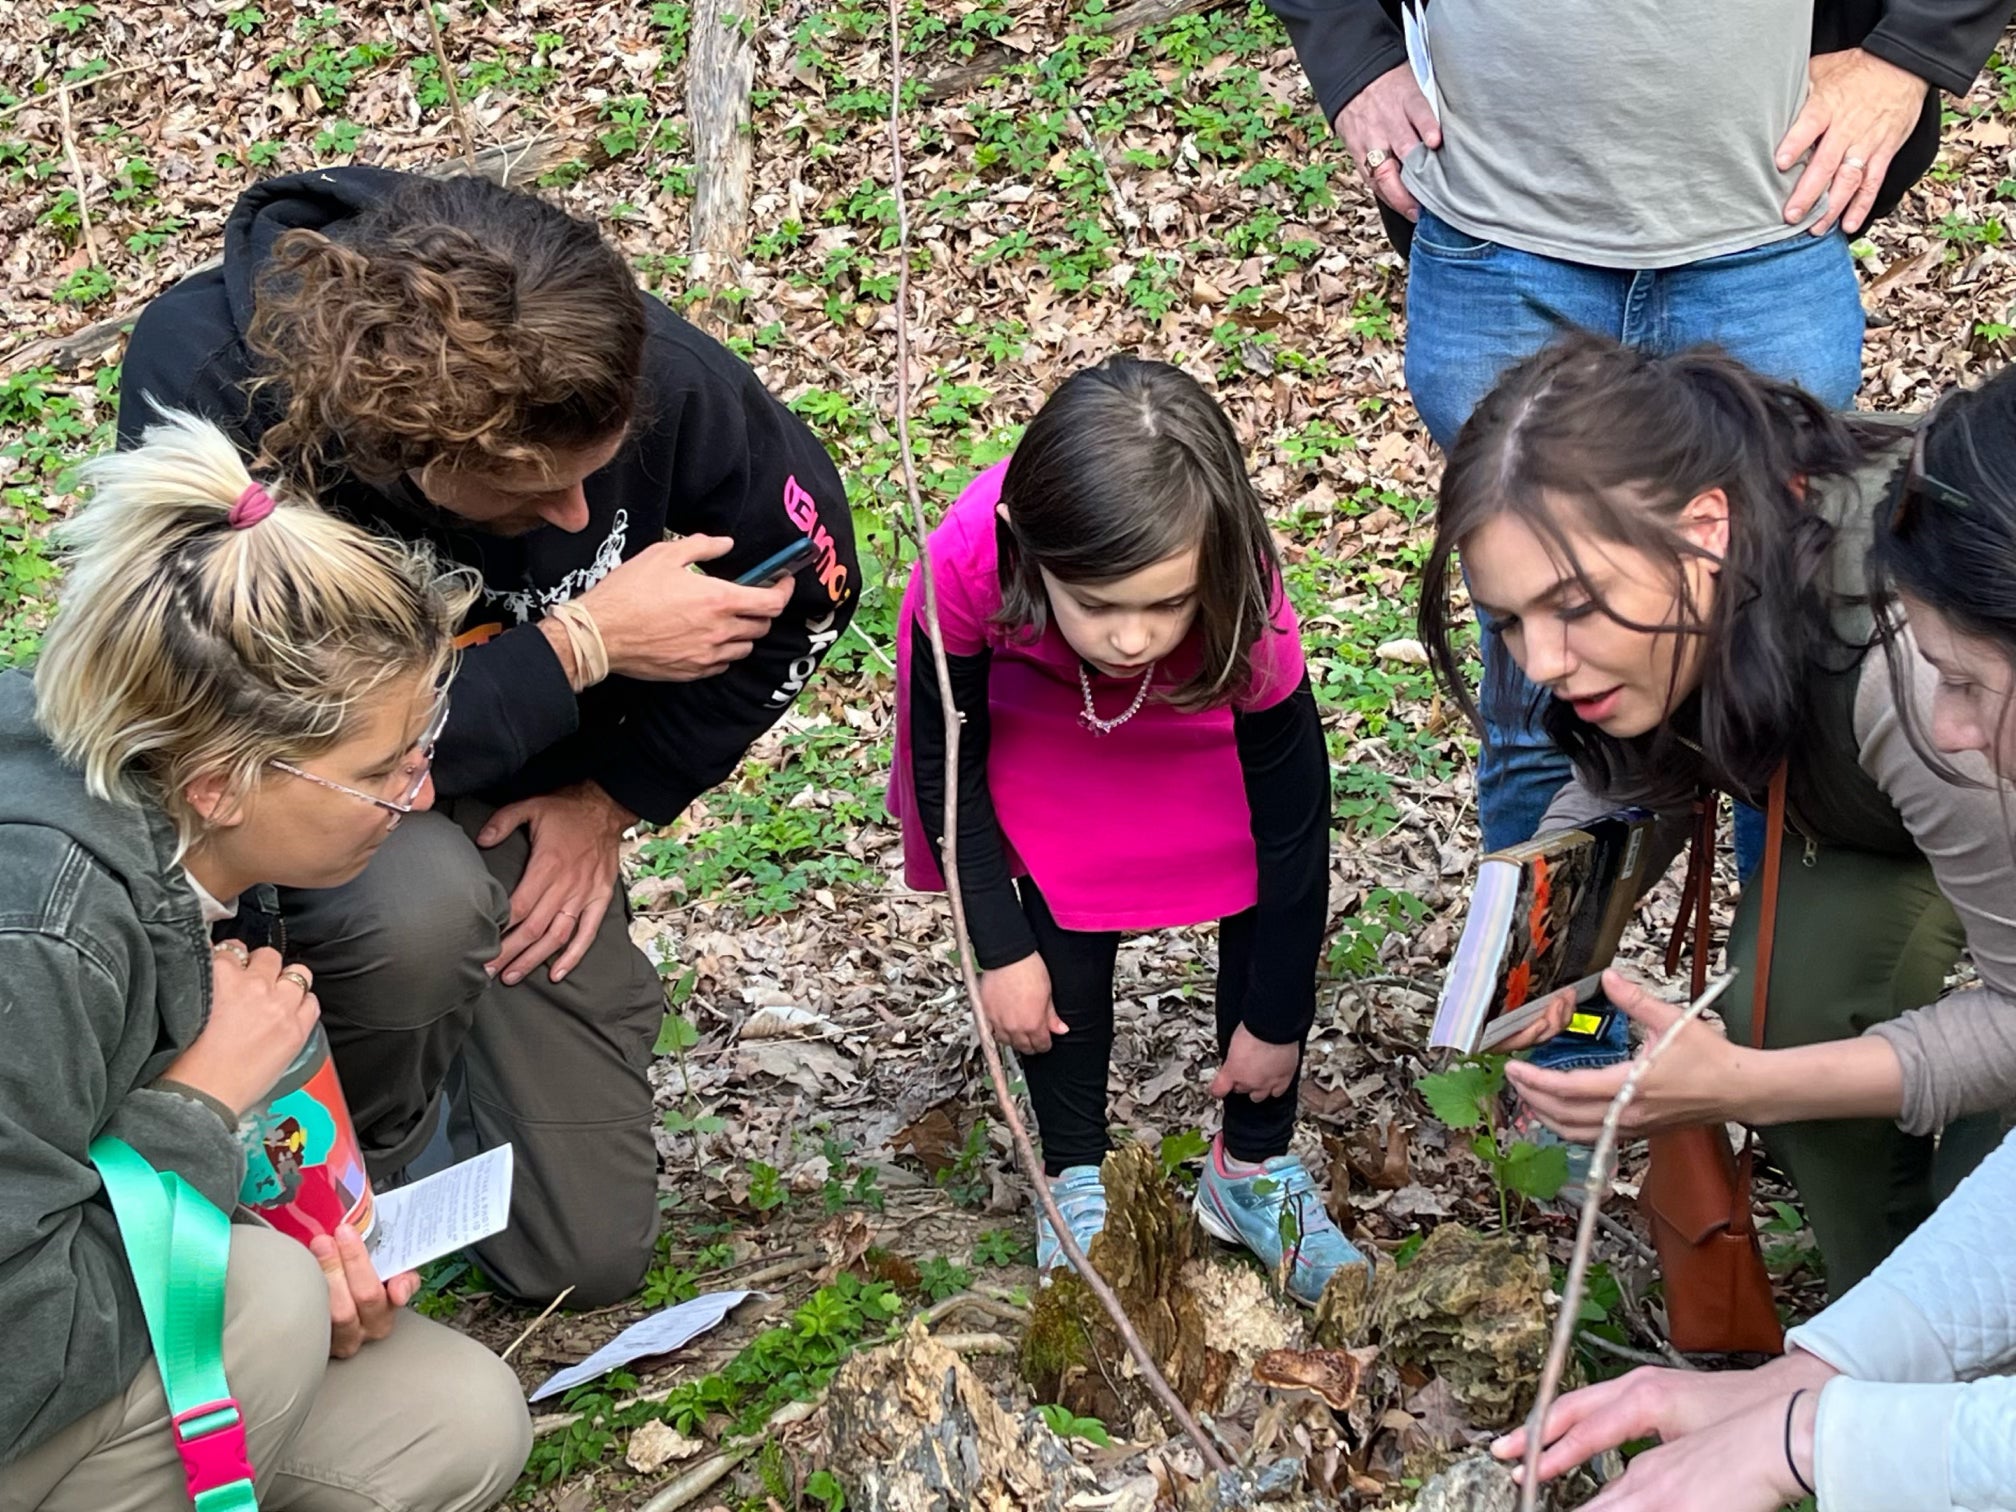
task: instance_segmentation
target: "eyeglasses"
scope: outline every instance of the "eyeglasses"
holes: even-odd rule
[[[1972,508],[1972,500],[1965,492],[1928,474],[1925,469],[1926,438],[1931,426],[1929,417],[1916,428],[1910,458],[1899,483],[1897,503],[1891,513],[1889,529],[1892,534],[1902,534],[1919,516],[1921,502],[1928,501],[1940,507],[1964,511]]]
[[[420,767],[398,799],[387,799],[302,769],[290,763],[276,759],[268,762],[273,768],[328,789],[346,794],[385,810],[393,815],[393,823],[414,811],[420,794],[429,779],[434,751],[449,716],[450,702],[444,690],[414,746],[421,754]]]

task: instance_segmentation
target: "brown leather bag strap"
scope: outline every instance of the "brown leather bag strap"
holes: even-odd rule
[[[1772,964],[1784,832],[1786,823],[1787,764],[1782,762],[1771,778],[1768,793],[1766,821],[1767,830],[1765,856],[1759,883],[1763,890],[1752,990],[1751,1038],[1753,1048],[1763,1048],[1769,984]]]
[[[1782,762],[1770,780],[1767,799],[1765,856],[1758,883],[1763,889],[1752,989],[1751,1041],[1754,1049],[1763,1046],[1775,933],[1786,811],[1787,764]],[[1754,1226],[1751,1198],[1756,1146],[1755,1131],[1747,1133],[1738,1158],[1730,1232],[1748,1235]]]
[[[1665,970],[1668,977],[1677,972],[1683,948],[1689,937],[1691,923],[1694,948],[1692,971],[1692,995],[1698,997],[1706,984],[1717,822],[1720,797],[1713,789],[1703,789],[1694,800],[1694,820],[1687,869],[1681,892],[1681,902],[1666,949]]]

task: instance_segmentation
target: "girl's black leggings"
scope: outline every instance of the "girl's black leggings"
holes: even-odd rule
[[[1034,883],[1025,877],[1015,884],[1050,979],[1054,1007],[1070,1033],[1053,1039],[1050,1051],[1020,1058],[1042,1141],[1046,1173],[1054,1177],[1071,1166],[1099,1164],[1110,1148],[1107,1115],[1108,1071],[1114,1036],[1114,976],[1120,933],[1065,930],[1058,924]],[[1288,1152],[1297,1106],[1296,1087],[1276,1097],[1258,1100],[1240,1092],[1224,1100],[1223,1127],[1226,1150],[1234,1159],[1256,1163]],[[1239,1006],[1250,966],[1255,912],[1250,909],[1221,921],[1216,999],[1217,1044],[1222,1058],[1240,1021]]]

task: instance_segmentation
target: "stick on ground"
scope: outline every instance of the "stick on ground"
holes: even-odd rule
[[[999,1049],[983,1010],[960,890],[957,851],[958,758],[961,724],[954,701],[938,609],[936,586],[926,547],[929,533],[917,481],[909,427],[909,349],[908,326],[910,243],[901,137],[903,79],[900,0],[889,0],[891,190],[896,213],[899,274],[895,319],[897,354],[895,396],[898,446],[911,519],[919,545],[917,568],[923,585],[923,608],[945,720],[946,797],[943,819],[942,866],[953,919],[958,963],[976,1034],[1002,1116],[1009,1129],[1020,1167],[1056,1232],[1067,1259],[1112,1320],[1142,1378],[1214,1472],[1226,1471],[1226,1462],[1158,1368],[1110,1287],[1093,1269],[1061,1216],[1008,1085]]]
[[[422,0],[430,31],[432,46],[454,122],[461,140],[465,159],[473,170],[477,161],[477,150],[460,97],[454,71],[449,59],[442,29],[434,8],[434,0]]]

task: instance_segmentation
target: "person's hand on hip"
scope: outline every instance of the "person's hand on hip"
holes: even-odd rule
[[[1408,152],[1421,143],[1434,150],[1441,145],[1441,132],[1434,111],[1415,80],[1411,66],[1404,63],[1375,78],[1338,112],[1335,127],[1378,199],[1411,221],[1418,220],[1421,208],[1402,183],[1401,164]]]
[[[1929,86],[1924,79],[1858,48],[1816,55],[1809,60],[1810,93],[1775,154],[1779,171],[1787,171],[1810,150],[1811,156],[1784,208],[1787,224],[1800,222],[1825,193],[1828,211],[1808,230],[1818,236],[1838,226],[1847,233],[1857,232],[1868,220],[1894,154],[1918,123]]]

